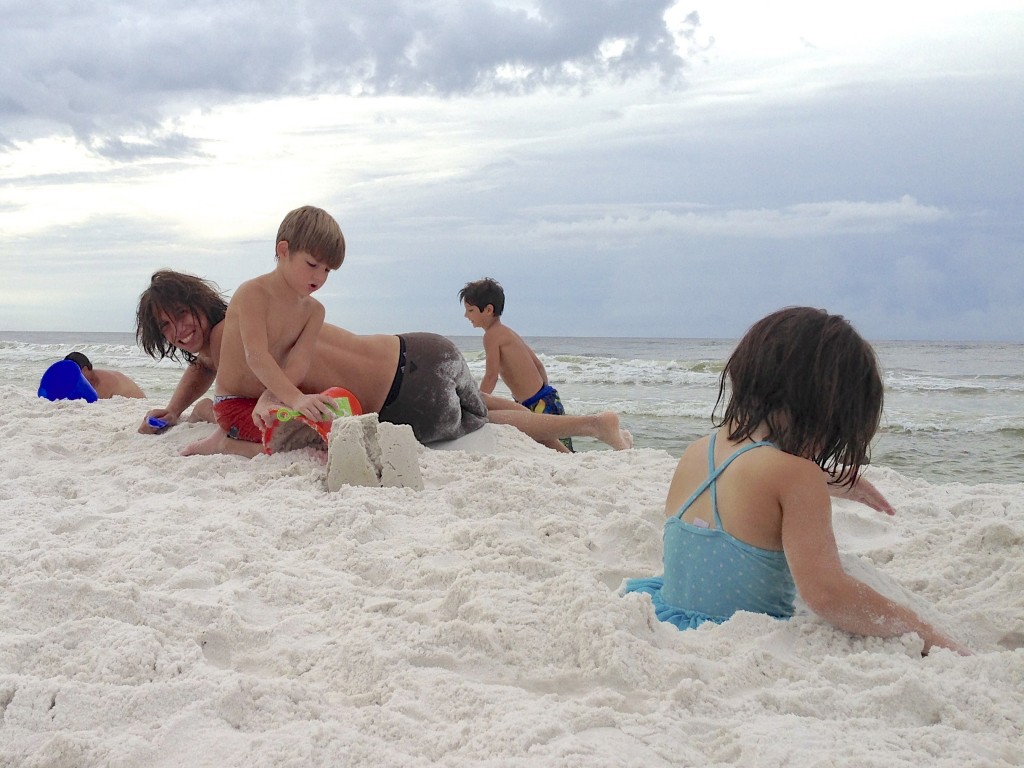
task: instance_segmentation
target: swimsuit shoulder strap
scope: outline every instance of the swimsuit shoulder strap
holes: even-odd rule
[[[708,476],[681,507],[676,517],[680,518],[698,497],[706,490],[711,489],[713,515],[716,527],[721,530],[722,528],[717,505],[716,481],[719,476],[737,457],[750,450],[764,446],[774,446],[770,441],[760,441],[738,448],[717,467],[715,465],[714,456],[717,433],[713,433],[709,439],[708,460],[709,472]]]

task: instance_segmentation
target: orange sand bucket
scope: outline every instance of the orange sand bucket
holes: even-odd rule
[[[314,447],[325,450],[332,424],[332,420],[314,421],[294,410],[286,408],[272,410],[273,419],[263,434],[264,453],[268,454],[305,447]],[[333,387],[326,390],[321,394],[335,399],[335,418],[363,414],[360,403],[349,390],[339,387]]]

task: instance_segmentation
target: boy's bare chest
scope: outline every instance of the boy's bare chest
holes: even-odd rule
[[[263,319],[266,329],[268,351],[276,357],[290,350],[298,339],[309,320],[312,310],[312,304],[308,301],[282,303],[278,302],[268,304],[265,309]]]

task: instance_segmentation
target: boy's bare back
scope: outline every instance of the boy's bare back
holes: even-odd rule
[[[496,362],[493,367],[518,403],[535,395],[547,382],[546,372],[536,355],[520,335],[500,322],[495,323],[485,331],[483,341],[486,357],[487,374],[492,371],[492,360]],[[486,374],[481,388],[483,392],[488,379]]]
[[[96,390],[98,397],[104,399],[119,396],[129,398],[144,398],[145,394],[136,382],[122,372],[113,370],[93,369],[90,380]]]

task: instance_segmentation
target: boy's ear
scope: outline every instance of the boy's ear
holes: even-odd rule
[[[277,242],[275,251],[278,259],[283,259],[287,257],[289,253],[289,245],[288,241],[282,240]]]
[[[482,315],[493,316],[494,312],[494,308],[493,304],[487,304],[481,311]]]

